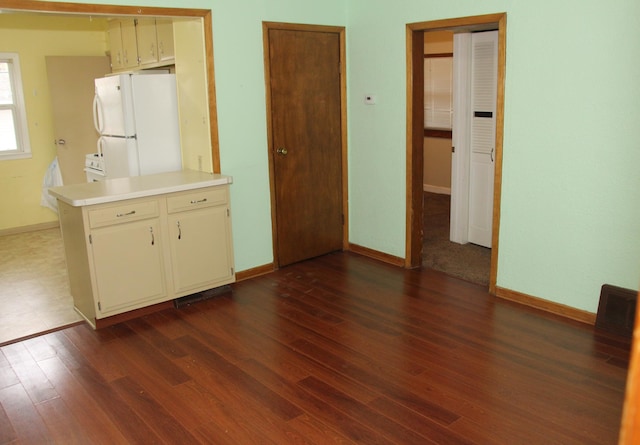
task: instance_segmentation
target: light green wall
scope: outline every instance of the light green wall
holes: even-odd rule
[[[536,10],[533,4],[524,4],[508,18],[509,40],[505,134],[505,162],[499,278],[499,285],[596,312],[600,285],[605,282],[638,290],[640,266],[640,129],[640,60],[632,55],[640,51],[640,3],[634,0],[610,2],[592,1],[548,2],[547,10]],[[546,22],[545,31],[541,33],[535,24]]]
[[[638,290],[640,266],[640,162],[640,61],[636,56],[640,48],[640,3],[635,0],[606,1],[558,1],[517,2],[498,0],[448,2],[439,0],[401,1],[349,0],[348,27],[351,242],[404,257],[405,135],[406,100],[405,61],[405,24],[447,18],[502,12],[507,12],[507,54],[504,154],[498,276],[499,286],[595,313],[601,286],[604,282]],[[365,106],[361,100],[365,93],[378,94],[378,106]]]
[[[45,56],[54,55],[74,56],[79,55],[104,55],[106,44],[103,30],[104,23],[87,19],[83,21],[29,16],[1,14],[0,19],[0,52],[15,52],[19,54],[32,157],[27,159],[6,160],[0,162],[0,230],[53,222],[57,220],[56,213],[40,205],[43,178],[48,167],[56,154],[51,106],[45,61]]]
[[[497,285],[595,313],[601,283],[608,283],[638,289],[640,266],[640,147],[637,127],[640,120],[640,63],[636,57],[640,40],[640,3],[635,0],[617,0],[614,4],[600,0],[516,2],[508,0],[393,0],[305,0],[194,0],[181,2],[179,7],[213,9],[215,71],[222,172],[233,176],[232,199],[236,268],[240,271],[272,262],[264,74],[261,21],[275,21],[347,26],[350,242],[404,258],[405,235],[406,65],[405,27],[407,23],[499,12],[507,12],[507,62],[502,212]],[[177,7],[174,1],[119,0],[105,3]],[[364,106],[364,94],[377,94],[376,106]]]

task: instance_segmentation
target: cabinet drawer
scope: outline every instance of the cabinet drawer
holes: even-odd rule
[[[171,196],[167,198],[167,209],[169,213],[173,213],[193,209],[218,205],[225,204],[227,201],[227,186],[222,186],[224,187],[205,188]]]
[[[128,203],[122,203],[116,206],[95,209],[88,212],[90,228],[94,228],[109,225],[145,219],[159,216],[159,204],[157,200]]]

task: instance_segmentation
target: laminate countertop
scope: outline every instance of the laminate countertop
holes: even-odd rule
[[[49,194],[70,205],[76,207],[107,203],[136,198],[140,198],[207,187],[222,185],[232,183],[232,177],[220,174],[215,174],[191,170],[181,170],[181,171],[112,179],[96,182],[91,182],[54,187],[48,189]]]

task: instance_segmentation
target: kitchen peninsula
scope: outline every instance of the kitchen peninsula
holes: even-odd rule
[[[71,292],[76,310],[94,328],[108,325],[109,317],[154,305],[224,285],[235,281],[231,232],[229,188],[232,177],[189,170],[123,178],[50,188],[48,193],[57,198],[60,224],[63,239]]]

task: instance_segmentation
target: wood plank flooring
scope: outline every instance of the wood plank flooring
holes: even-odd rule
[[[337,253],[298,264],[232,286],[232,293],[95,331],[83,324],[0,348],[0,444],[151,444],[318,444],[341,443],[388,444],[580,444],[615,444],[619,428],[629,350],[629,341],[595,331],[590,327],[490,297],[482,287],[427,270],[408,271],[353,254]]]

